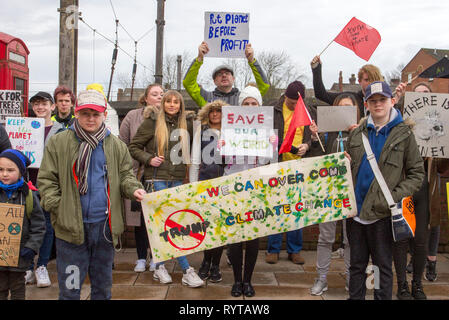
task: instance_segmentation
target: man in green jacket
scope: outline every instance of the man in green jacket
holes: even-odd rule
[[[423,161],[418,149],[414,136],[409,125],[404,122],[399,112],[393,107],[395,102],[390,87],[384,82],[373,82],[365,90],[365,105],[370,113],[357,128],[352,131],[348,139],[348,152],[351,159],[351,167],[358,213],[356,217],[348,219],[347,224],[348,238],[351,250],[350,264],[349,299],[365,299],[366,289],[367,268],[370,255],[372,260],[375,280],[374,295],[375,300],[392,300],[393,275],[392,270],[392,247],[393,243],[391,217],[391,213],[387,202],[370,166],[362,141],[362,134],[366,134],[382,174],[395,202],[399,202],[404,197],[412,195],[420,188],[424,177]]]
[[[91,299],[111,299],[112,269],[114,253],[114,247],[118,245],[120,237],[124,230],[124,215],[122,205],[122,197],[141,201],[146,192],[133,174],[131,157],[125,144],[106,129],[104,122],[106,115],[106,100],[102,94],[94,90],[80,91],[75,108],[75,121],[69,129],[51,138],[46,145],[43,159],[38,176],[38,181],[42,207],[51,214],[51,221],[56,235],[57,265],[60,299],[79,299],[82,284],[88,272],[91,284]]]
[[[197,82],[199,70],[203,63],[204,55],[209,52],[209,48],[206,42],[203,41],[198,49],[198,57],[194,60],[186,74],[183,83],[186,90],[200,108],[210,102],[217,100],[222,100],[229,104],[237,107],[240,93],[238,89],[233,87],[235,80],[234,71],[230,66],[224,65],[219,66],[212,72],[212,77],[216,86],[215,90],[211,92],[200,87]],[[252,48],[251,44],[247,44],[245,50],[245,54],[256,81],[257,86],[262,96],[264,96],[269,89],[270,85],[266,76],[260,65],[254,57],[254,51]]]

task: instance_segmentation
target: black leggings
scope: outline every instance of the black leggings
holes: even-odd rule
[[[148,252],[149,244],[148,236],[144,219],[143,214],[144,213],[140,213],[141,219],[140,226],[135,226],[134,233],[135,233],[135,237],[136,247],[138,259],[144,259],[146,260]]]
[[[259,239],[255,239],[244,242],[236,243],[229,245],[229,258],[232,265],[234,276],[234,282],[250,282],[252,277],[258,254],[259,248]],[[244,268],[243,281],[242,280],[243,253],[243,243],[247,244],[246,245],[245,256],[245,263]]]
[[[220,260],[222,255],[223,250],[223,246],[220,247],[216,248],[214,248],[209,250],[205,250],[204,252],[204,256],[203,261],[207,262],[210,264],[217,266],[220,264]]]
[[[414,197],[416,224],[415,236],[412,240],[407,239],[399,242],[394,242],[393,247],[393,253],[394,265],[396,270],[398,283],[406,282],[407,250],[409,246],[409,240],[412,244],[413,250],[411,250],[413,267],[413,282],[420,282],[425,268],[426,256],[427,252],[426,248],[428,233],[429,213],[428,182],[426,178],[425,178],[421,187],[420,190],[415,193]]]

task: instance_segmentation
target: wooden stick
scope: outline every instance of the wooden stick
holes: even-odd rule
[[[316,136],[319,142],[323,152],[325,152],[325,150],[321,141],[319,137],[318,133],[315,133]]]
[[[322,51],[318,56],[321,56],[326,49],[331,45],[334,40],[334,38]]]

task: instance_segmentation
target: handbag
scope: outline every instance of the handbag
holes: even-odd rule
[[[391,217],[393,238],[395,242],[414,237],[416,226],[416,219],[414,209],[414,205],[412,196],[404,197],[397,203],[394,202],[390,191],[378,166],[375,156],[372,151],[369,141],[365,134],[362,134],[362,139],[368,160],[378,183],[390,208],[391,213]]]
[[[157,168],[157,167],[154,168],[154,172],[152,180],[144,180],[143,167],[144,166],[140,166],[138,170],[137,177],[139,181],[141,181],[144,186],[145,191],[148,193],[154,192],[154,179],[156,178]],[[135,200],[131,200],[131,211],[142,211],[141,203],[140,202]],[[142,174],[140,174],[141,172],[142,170]]]

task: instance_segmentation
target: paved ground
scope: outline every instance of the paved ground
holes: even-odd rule
[[[112,299],[173,300],[241,300],[245,299],[276,300],[344,300],[348,298],[345,289],[345,280],[342,274],[344,267],[343,259],[333,259],[328,277],[329,290],[321,296],[311,296],[308,289],[313,285],[315,274],[316,251],[303,251],[302,254],[307,262],[303,266],[295,265],[288,260],[285,252],[281,253],[279,262],[273,266],[264,262],[265,251],[260,251],[252,281],[257,295],[253,298],[240,297],[236,299],[229,294],[233,283],[232,268],[226,264],[224,256],[222,259],[221,268],[224,280],[218,284],[208,283],[203,288],[189,288],[181,285],[182,272],[175,261],[169,262],[165,265],[173,278],[173,283],[169,285],[162,285],[152,279],[152,272],[147,271],[139,274],[133,271],[136,256],[135,249],[125,249],[116,254],[113,278]],[[439,254],[437,266],[438,278],[436,282],[430,282],[423,280],[424,290],[429,299],[449,299],[449,254]],[[58,289],[55,260],[48,265],[52,287],[44,288],[38,288],[34,285],[27,285],[26,298],[30,300],[50,300],[58,298]],[[197,253],[187,257],[190,263],[197,271],[204,253]],[[81,299],[90,299],[90,287],[88,278],[82,288]],[[367,299],[373,299],[372,290],[369,289]],[[394,300],[396,292],[396,280],[394,286]],[[412,276],[408,275],[409,283]]]

